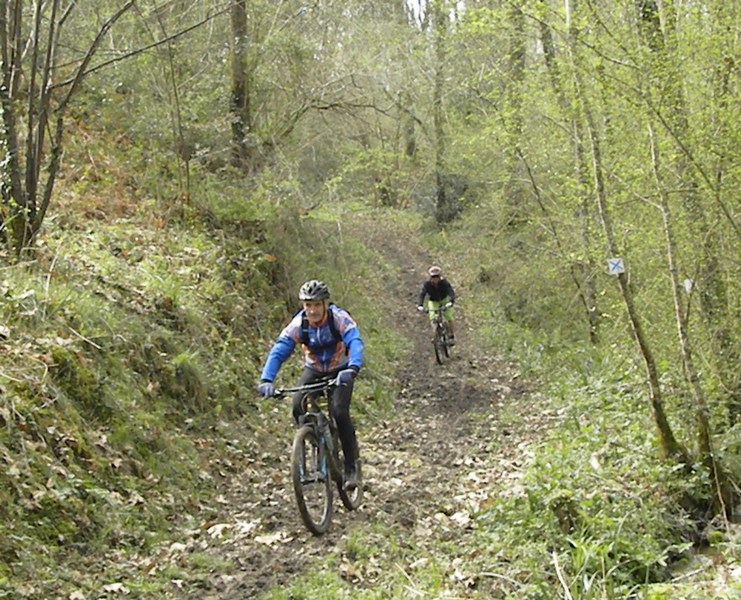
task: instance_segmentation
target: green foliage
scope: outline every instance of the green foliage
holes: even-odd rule
[[[355,530],[340,552],[329,554],[321,564],[317,564],[295,584],[267,591],[259,596],[260,600],[274,600],[299,598],[325,600],[336,598],[360,598],[367,600],[402,597],[411,594],[429,594],[435,597],[445,597],[449,593],[447,577],[449,566],[444,563],[446,556],[436,557],[414,545],[397,525],[379,523]],[[379,568],[387,564],[393,564],[396,568],[386,570]]]
[[[495,502],[476,518],[480,525],[477,544],[507,549],[497,553],[499,564],[529,565],[531,572],[542,574],[531,578],[528,588],[534,591],[551,579],[561,578],[573,598],[628,597],[649,582],[665,580],[670,565],[689,549],[698,535],[692,509],[698,499],[691,498],[706,488],[705,476],[688,477],[684,471],[670,464],[663,465],[655,461],[655,445],[640,396],[640,387],[628,377],[615,378],[615,364],[605,361],[569,375],[570,367],[552,368],[540,405],[541,411],[558,410],[562,424],[538,449],[523,481],[521,493]]]
[[[247,419],[261,409],[252,392],[264,351],[297,307],[295,289],[308,277],[327,279],[337,300],[357,317],[368,344],[367,369],[358,383],[357,415],[374,419],[393,407],[394,382],[389,369],[407,349],[368,282],[397,275],[347,224],[391,218],[371,205],[414,207],[429,213],[434,203],[436,134],[431,107],[433,73],[423,24],[385,3],[332,2],[297,10],[288,3],[255,2],[250,7],[248,76],[253,113],[249,141],[260,165],[246,177],[231,166],[229,19],[209,4],[142,6],[126,15],[105,39],[112,57],[145,46],[201,21],[208,25],[91,74],[67,123],[65,159],[41,241],[29,250],[31,263],[4,267],[0,280],[0,455],[6,467],[0,477],[0,590],[12,596],[10,579],[52,581],[56,565],[78,558],[156,546],[157,536],[190,509],[185,491],[213,493],[192,436],[210,431],[223,418]],[[696,291],[681,296],[712,417],[716,455],[738,482],[739,430],[729,422],[728,397],[739,390],[733,350],[740,340],[737,190],[741,179],[735,63],[739,6],[714,0],[701,6],[662,4],[662,33],[663,53],[649,46],[633,3],[577,6],[567,20],[562,3],[526,3],[524,68],[515,87],[512,76],[517,13],[469,5],[452,13],[443,89],[445,169],[465,182],[459,219],[444,230],[414,214],[406,216],[461,290],[461,304],[484,349],[518,361],[521,374],[544,382],[544,403],[565,423],[537,453],[521,495],[495,502],[481,513],[478,548],[509,577],[512,597],[549,597],[565,581],[573,596],[671,595],[656,583],[698,532],[691,511],[709,500],[708,476],[701,470],[688,474],[657,462],[642,369],[616,279],[604,269],[608,253],[594,197],[604,191],[634,298],[654,351],[672,425],[684,443],[694,444],[694,407],[679,354],[658,192],[667,191],[678,249],[677,277],[696,282]],[[457,550],[409,548],[389,524],[393,561],[407,566],[424,557],[429,567],[390,573],[384,589],[400,596],[416,587],[444,594],[444,566]],[[111,2],[68,20],[59,64],[79,65],[72,52],[91,40]],[[312,590],[341,597],[354,587],[329,570],[289,592],[298,598]],[[349,542],[349,553],[366,561],[381,560],[376,531]],[[593,285],[600,339],[589,348],[584,294]],[[725,293],[708,296],[702,269],[714,262]],[[604,190],[596,187],[592,138],[600,142]],[[662,163],[653,173],[648,125],[652,123]],[[194,554],[194,579],[219,566]],[[156,584],[142,580],[128,586],[136,593],[157,593]],[[587,132],[584,109],[588,103],[597,129]]]
[[[545,237],[498,226],[497,213],[482,207],[446,230],[426,232],[426,239],[453,282],[462,282],[460,303],[469,322],[476,322],[478,342],[486,353],[500,353],[517,362],[519,374],[543,384],[536,401],[538,411],[557,416],[558,428],[536,449],[519,491],[499,498],[495,490],[476,518],[476,536],[471,546],[482,549],[483,559],[474,558],[475,570],[495,573],[510,581],[515,597],[550,597],[554,586],[567,589],[574,598],[630,597],[648,593],[661,594],[659,585],[692,557],[692,550],[703,535],[702,509],[711,503],[715,490],[705,469],[696,465],[692,471],[657,460],[656,438],[644,386],[644,368],[630,339],[625,339],[619,300],[607,284],[616,283],[607,276],[599,280],[604,344],[588,346],[584,318],[577,301],[565,302],[572,284],[563,273],[561,257]],[[639,248],[645,255],[645,281],[635,281],[638,295],[650,305],[641,308],[649,317],[652,338],[660,348],[662,381],[668,393],[672,425],[690,445],[695,435],[693,407],[686,396],[678,359],[665,358],[676,354],[671,308],[659,282],[648,274],[662,271],[645,238]],[[729,467],[738,461],[730,457],[737,445],[732,432],[715,437],[718,448],[729,448],[715,455]],[[553,248],[553,261],[533,252],[538,247]],[[506,427],[507,411],[499,415],[499,422]],[[682,587],[673,584],[664,588],[675,593]],[[738,481],[738,469],[734,466],[732,480]]]
[[[384,409],[390,402],[387,367],[404,350],[390,322],[373,316],[384,307],[366,293],[364,282],[381,274],[385,267],[351,236],[345,236],[340,222],[329,212],[294,219],[298,209],[288,193],[285,206],[265,212],[266,220],[256,220],[254,212],[242,212],[237,201],[224,199],[223,206],[192,206],[168,226],[140,226],[136,210],[127,220],[99,226],[80,235],[58,230],[40,245],[35,263],[19,264],[4,271],[2,321],[6,326],[0,363],[4,402],[0,417],[0,453],[8,467],[0,477],[3,503],[2,559],[10,568],[1,574],[12,580],[54,581],[47,574],[67,560],[61,544],[66,544],[72,561],[79,550],[104,556],[112,547],[122,554],[148,551],[180,519],[193,514],[214,489],[209,486],[211,466],[204,464],[196,442],[224,418],[239,419],[260,410],[253,390],[267,345],[298,305],[294,295],[299,283],[309,276],[328,279],[336,299],[351,310],[361,324],[368,346],[367,369],[356,390],[359,420]],[[126,580],[125,585],[133,593],[157,590],[157,582]],[[211,568],[193,558],[193,579]],[[267,187],[261,192],[274,198],[286,190]],[[273,202],[255,194],[255,203]],[[40,547],[46,559],[33,560]],[[71,212],[64,216],[68,223],[77,217]],[[286,377],[296,368],[288,365]]]
[[[188,512],[191,495],[207,491],[190,428],[207,428],[226,410],[238,416],[253,401],[252,388],[261,353],[249,324],[260,318],[258,309],[244,315],[254,295],[249,283],[262,272],[244,252],[249,240],[236,240],[222,249],[209,234],[195,234],[176,227],[167,231],[165,244],[161,232],[113,224],[80,236],[50,237],[39,250],[37,262],[4,269],[2,314],[4,350],[0,359],[3,399],[0,415],[0,451],[7,466],[2,475],[2,562],[10,567],[2,574],[19,580],[54,581],[45,574],[65,559],[62,551],[104,554],[113,545],[121,551],[143,548],[179,514]],[[35,560],[40,547],[47,558]]]

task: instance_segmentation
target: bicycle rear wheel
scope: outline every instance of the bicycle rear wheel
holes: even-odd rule
[[[299,512],[306,527],[314,534],[320,535],[326,532],[331,522],[333,506],[333,499],[331,481],[325,447],[319,444],[313,426],[305,425],[297,430],[294,438],[292,450],[292,475],[294,490]]]

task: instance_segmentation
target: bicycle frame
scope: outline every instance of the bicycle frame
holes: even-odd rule
[[[445,319],[443,313],[445,309],[444,307],[441,307],[435,310],[436,313],[434,321],[436,325],[436,331],[439,333],[443,333],[447,328],[447,324]]]
[[[344,475],[339,454],[340,449],[339,436],[330,410],[332,391],[339,385],[338,379],[324,379],[297,387],[277,389],[275,393],[277,398],[292,393],[302,393],[301,405],[304,412],[299,419],[299,426],[294,436],[291,457],[292,479],[299,513],[306,527],[314,534],[320,535],[326,532],[331,522],[333,509],[333,496],[330,484],[334,481],[343,504],[350,510],[355,510],[360,506],[363,486],[359,483],[351,489],[344,489]],[[360,475],[359,453],[356,467]]]
[[[444,316],[445,311],[453,305],[450,303],[446,303],[446,304],[433,309],[429,308],[429,307],[424,310],[428,313],[432,312],[436,314],[433,320],[438,326],[447,322]]]
[[[447,304],[433,309],[428,308],[426,312],[434,312],[435,314],[433,321],[435,325],[435,336],[433,340],[433,345],[437,362],[442,365],[444,361],[450,354],[449,345],[449,328],[446,320],[444,316],[444,311],[451,306]]]
[[[338,481],[342,479],[343,474],[339,464],[338,455],[336,427],[334,420],[330,413],[331,392],[335,385],[324,385],[324,382],[316,382],[320,384],[318,388],[320,393],[308,391],[304,393],[302,400],[302,406],[304,413],[299,419],[299,426],[308,424],[313,428],[319,442],[326,450],[326,454],[329,470],[325,475],[331,475],[333,480]]]
[[[331,393],[338,384],[337,378],[329,378],[294,387],[276,389],[275,396],[280,398],[286,395],[298,392],[302,394],[301,404],[303,412],[299,419],[299,427],[307,425],[312,428],[320,445],[325,449],[330,470],[329,475],[336,480],[342,478],[342,471],[339,465],[337,453],[335,424],[330,413]]]

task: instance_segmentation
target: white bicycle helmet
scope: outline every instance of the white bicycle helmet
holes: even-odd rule
[[[328,287],[324,282],[317,280],[309,280],[302,285],[299,291],[299,300],[303,301],[320,300],[330,299],[330,293]]]

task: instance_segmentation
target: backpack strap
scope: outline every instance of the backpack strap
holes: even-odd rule
[[[308,328],[308,320],[304,310],[301,311],[302,319],[300,335],[303,345],[308,345],[309,341]]]
[[[336,342],[342,341],[342,337],[337,328],[336,325],[334,314],[331,308],[332,304],[327,307],[328,315],[328,322],[330,330]]]
[[[322,347],[334,346],[343,339],[336,326],[334,315],[332,309],[332,304],[327,306],[329,328],[335,341],[332,343]],[[309,345],[309,326],[308,319],[306,316],[305,310],[302,310],[301,339],[304,345]]]

